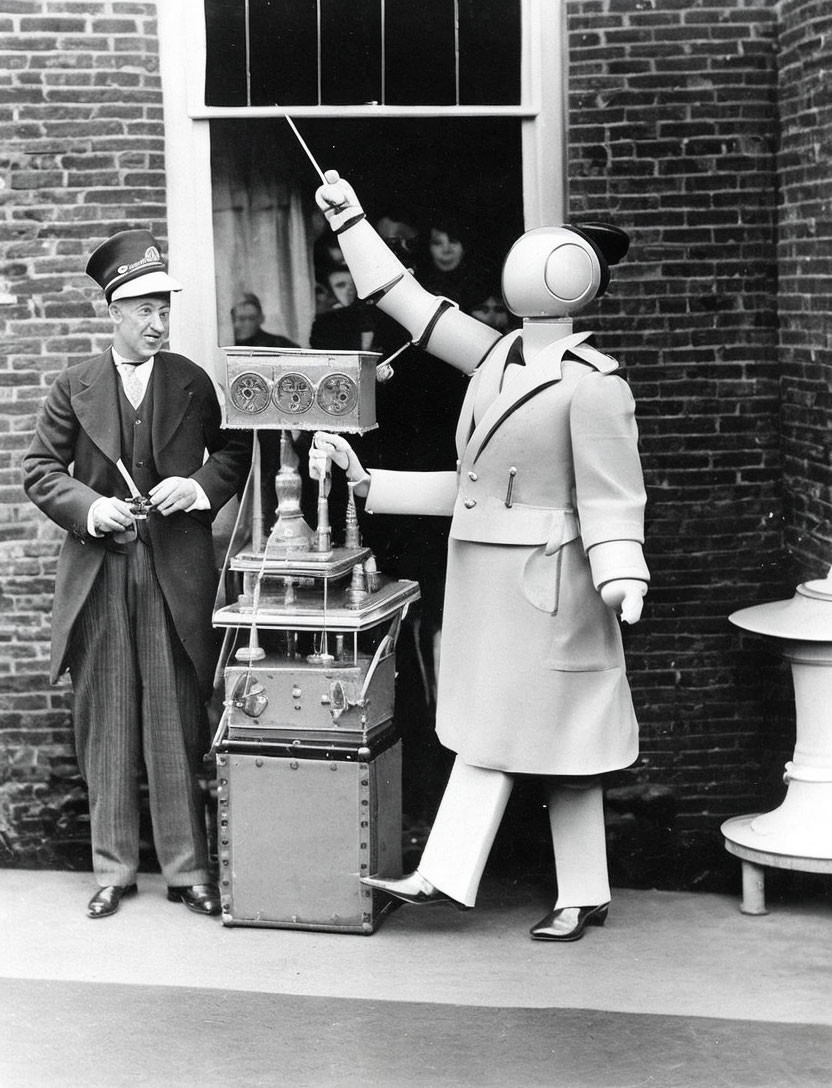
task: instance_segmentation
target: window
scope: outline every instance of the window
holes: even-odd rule
[[[321,168],[334,167],[353,180],[371,219],[393,206],[406,206],[428,219],[437,211],[462,214],[476,227],[475,249],[496,260],[523,229],[562,220],[565,202],[564,64],[565,0],[181,0],[157,5],[165,101],[169,258],[187,284],[173,312],[172,338],[210,370],[221,372],[218,344],[231,343],[230,302],[242,289],[262,296],[267,328],[305,345],[315,313],[314,246],[324,227],[313,201],[318,178],[286,122],[290,114]]]
[[[429,104],[450,106],[519,104],[521,91],[521,14],[518,0],[263,0],[205,0],[207,50],[205,101],[208,106],[382,105],[409,106]]]

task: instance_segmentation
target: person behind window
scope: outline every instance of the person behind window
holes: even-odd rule
[[[264,316],[259,297],[252,293],[244,293],[232,307],[231,314],[234,331],[234,342],[236,346],[259,347],[298,347],[299,345],[287,337],[269,332],[262,328]]]
[[[470,313],[472,306],[480,300],[475,297],[478,291],[478,274],[474,270],[470,257],[466,230],[458,220],[443,214],[434,217],[431,223],[428,241],[429,261],[419,278],[427,290],[457,303],[464,312]]]

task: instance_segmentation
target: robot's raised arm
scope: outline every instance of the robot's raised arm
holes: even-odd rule
[[[368,222],[351,186],[340,178],[334,170],[326,173],[328,184],[319,187],[316,198],[338,236],[339,245],[355,282],[358,295],[362,298],[375,298],[379,308],[401,324],[409,332],[413,343],[466,373],[471,373],[500,335],[494,329],[459,311],[456,304],[432,294],[421,287]]]

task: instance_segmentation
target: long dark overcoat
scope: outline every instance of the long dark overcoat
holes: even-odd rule
[[[169,476],[191,477],[201,485],[210,503],[210,510],[164,516],[152,512],[148,520],[155,570],[176,631],[195,668],[204,697],[210,696],[217,652],[211,617],[218,582],[211,535],[212,518],[236,491],[250,464],[249,436],[222,430],[220,408],[211,379],[200,367],[181,355],[163,351],[156,353],[152,379],[154,403],[152,431],[153,458],[160,481]],[[90,591],[107,549],[115,546],[109,535],[96,539],[87,532],[87,517],[91,504],[101,496],[126,496],[126,486],[115,464],[121,456],[117,374],[110,351],[66,368],[52,385],[38,419],[35,436],[24,460],[24,486],[29,497],[43,512],[67,532],[58,561],[53,611],[51,680],[55,682],[66,667],[68,645],[74,623]]]

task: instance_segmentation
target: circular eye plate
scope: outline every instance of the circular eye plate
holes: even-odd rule
[[[545,283],[555,298],[570,302],[580,298],[589,290],[595,277],[591,257],[580,244],[567,243],[556,247],[548,258],[545,271]]]
[[[312,384],[306,376],[300,373],[290,372],[282,375],[275,384],[272,395],[274,403],[278,409],[287,414],[302,414],[308,411],[314,401],[314,392]]]
[[[352,411],[358,402],[358,390],[356,382],[346,374],[340,373],[333,373],[326,376],[320,383],[317,393],[317,401],[320,407],[328,414],[334,416],[342,416]]]
[[[269,388],[267,383],[261,375],[253,372],[245,372],[238,375],[230,385],[230,399],[235,408],[247,414],[258,414],[265,410],[269,403]]]

